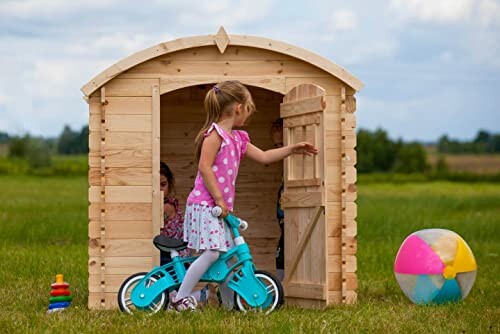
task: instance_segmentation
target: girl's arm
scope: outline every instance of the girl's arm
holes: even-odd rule
[[[218,186],[215,174],[212,169],[212,166],[222,143],[222,139],[215,130],[204,139],[202,146],[198,168],[203,179],[205,185],[212,196],[216,204],[222,208],[222,217],[226,217],[229,212],[223,198],[222,194]]]
[[[312,145],[306,142],[299,143],[290,145],[280,148],[263,151],[254,145],[248,142],[247,148],[246,155],[251,159],[262,164],[268,164],[282,160],[292,154],[300,154],[309,155],[317,154],[317,149]]]
[[[173,205],[169,203],[165,203],[164,206],[164,211],[169,218],[173,217],[175,215],[176,211],[176,209]]]

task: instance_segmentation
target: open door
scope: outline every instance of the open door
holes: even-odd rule
[[[282,196],[282,205],[285,215],[285,277],[283,284],[288,303],[308,307],[324,307],[327,303],[327,234],[325,222],[324,203],[324,177],[323,112],[326,106],[325,99],[325,90],[316,85],[308,84],[302,84],[297,86],[284,96],[280,109],[280,114],[283,119],[285,145],[306,141],[318,147],[318,154],[314,156],[293,155],[287,158],[284,163],[284,192]]]

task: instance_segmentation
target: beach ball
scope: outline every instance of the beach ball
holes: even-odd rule
[[[464,299],[469,293],[475,281],[477,270],[477,266],[473,253],[467,244],[457,233],[443,229],[426,229],[411,234],[403,242],[397,254],[394,265],[394,270],[397,282],[407,297],[416,304],[422,304],[456,302]]]

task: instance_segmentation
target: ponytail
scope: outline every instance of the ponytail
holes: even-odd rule
[[[221,107],[219,103],[215,89],[210,89],[207,93],[204,102],[204,108],[206,112],[206,118],[205,122],[203,126],[197,135],[195,139],[195,152],[196,162],[198,162],[201,154],[201,149],[205,134],[212,124],[220,119],[221,111]]]
[[[249,91],[244,85],[237,81],[225,81],[215,85],[214,87],[207,92],[204,102],[204,107],[206,114],[206,119],[204,124],[195,139],[195,154],[196,162],[199,162],[203,141],[206,133],[212,124],[219,121],[223,113],[228,112],[227,108],[235,103],[247,104],[253,113],[255,107]]]

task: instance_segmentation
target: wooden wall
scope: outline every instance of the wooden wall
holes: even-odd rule
[[[124,279],[135,272],[151,270],[155,259],[155,253],[151,242],[153,234],[152,222],[153,188],[152,176],[153,136],[152,107],[153,103],[152,88],[155,84],[159,97],[158,80],[150,79],[143,80],[131,79],[125,81],[119,80],[112,81],[90,99],[89,170],[89,303],[89,308],[113,308],[117,305],[116,294]]]

